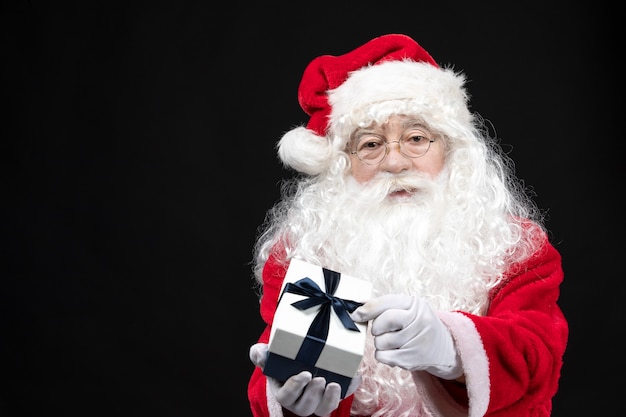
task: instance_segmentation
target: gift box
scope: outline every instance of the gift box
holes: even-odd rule
[[[292,259],[284,280],[270,336],[267,360],[263,370],[264,374],[283,382],[293,375],[305,370],[310,371],[314,377],[323,376],[327,382],[338,382],[341,386],[341,398],[345,397],[348,386],[357,372],[364,353],[367,323],[355,323],[348,315],[371,297],[372,286],[369,282],[296,259]]]

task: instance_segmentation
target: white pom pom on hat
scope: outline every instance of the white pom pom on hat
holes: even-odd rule
[[[306,67],[299,86],[298,99],[300,106],[310,117],[306,127],[300,126],[285,133],[278,144],[279,157],[285,165],[303,173],[314,175],[323,172],[331,161],[334,147],[344,147],[347,140],[345,129],[355,127],[359,123],[358,116],[367,112],[368,106],[388,102],[396,102],[398,112],[407,112],[407,106],[439,125],[447,120],[456,123],[468,124],[471,118],[467,105],[467,95],[464,89],[465,78],[449,69],[441,68],[426,50],[410,37],[400,34],[390,34],[375,38],[348,53],[337,56],[326,55],[317,57]],[[343,143],[331,143],[334,139]],[[341,125],[345,125],[342,133]]]

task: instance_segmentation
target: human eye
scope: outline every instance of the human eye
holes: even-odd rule
[[[405,138],[405,142],[409,145],[422,145],[429,142],[429,139],[422,133],[417,133],[409,135]]]
[[[382,139],[374,136],[367,136],[360,139],[357,146],[357,151],[365,151],[369,152],[377,150],[384,146]]]

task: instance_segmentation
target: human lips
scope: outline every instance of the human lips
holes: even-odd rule
[[[401,189],[393,190],[387,195],[391,198],[396,198],[409,197],[413,195],[417,190],[413,188],[408,189],[402,188]]]

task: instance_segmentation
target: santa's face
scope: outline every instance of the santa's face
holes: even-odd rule
[[[364,129],[357,129],[353,134],[349,145],[351,164],[351,175],[360,183],[366,183],[382,172],[395,175],[408,173],[412,171],[434,178],[443,170],[445,162],[445,151],[443,141],[436,138],[435,134],[417,121],[405,116],[391,116],[385,123],[377,124]],[[383,142],[387,144],[384,159],[379,163],[363,161],[357,156],[356,149],[370,149],[374,146],[385,146]],[[417,140],[424,140],[427,152],[417,157],[408,157],[407,146]],[[403,197],[411,194],[411,190],[401,190],[390,195],[390,197]]]

